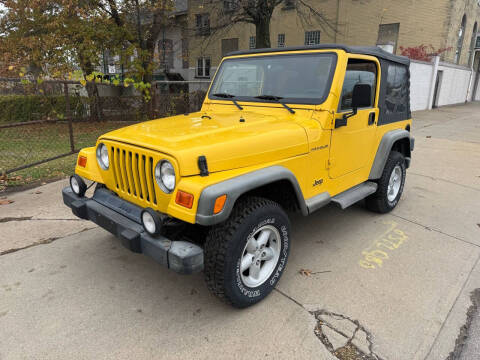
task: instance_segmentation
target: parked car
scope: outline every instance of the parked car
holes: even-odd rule
[[[145,254],[171,269],[181,273],[204,272],[206,283],[211,292],[224,301],[236,307],[247,307],[265,298],[275,287],[286,267],[292,240],[288,212],[297,210],[306,216],[332,202],[344,209],[364,198],[367,209],[384,214],[395,208],[402,194],[414,144],[411,134],[411,118],[409,92],[409,60],[386,52],[378,48],[319,45],[320,46],[242,51],[231,53],[222,60],[200,111],[136,124],[100,136],[95,147],[82,149],[69,187],[63,189],[63,200],[79,218],[89,219],[117,236],[129,250]],[[97,183],[93,197],[84,196],[87,186],[84,179]]]

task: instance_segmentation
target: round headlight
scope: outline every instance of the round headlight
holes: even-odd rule
[[[106,146],[102,143],[100,143],[97,148],[96,153],[97,161],[100,166],[103,170],[107,170],[109,167],[109,161],[108,150]]]
[[[171,193],[175,188],[176,180],[175,171],[173,165],[167,160],[163,160],[158,162],[155,168],[155,177],[157,182],[159,186],[163,191],[167,193]]]

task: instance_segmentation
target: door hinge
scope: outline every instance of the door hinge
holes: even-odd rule
[[[326,160],[326,169],[332,169],[330,168],[334,167],[335,163],[334,159],[330,159]]]

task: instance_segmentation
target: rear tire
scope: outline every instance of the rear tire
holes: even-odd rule
[[[403,192],[406,175],[406,170],[405,159],[403,155],[396,151],[391,151],[384,168],[381,178],[377,181],[378,185],[377,191],[373,194],[366,198],[366,206],[369,210],[380,213],[388,213],[396,207]]]
[[[244,308],[259,302],[267,296],[273,289],[284,271],[288,259],[290,244],[290,226],[288,218],[281,206],[270,200],[257,197],[248,197],[238,202],[235,206],[229,219],[223,223],[212,228],[207,237],[204,249],[205,260],[204,273],[207,286],[212,293],[225,302],[239,308]]]

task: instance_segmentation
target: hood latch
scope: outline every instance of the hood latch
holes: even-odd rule
[[[204,155],[202,155],[198,157],[198,165],[200,172],[200,176],[204,177],[209,175],[208,166],[206,158]]]

